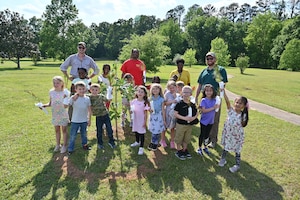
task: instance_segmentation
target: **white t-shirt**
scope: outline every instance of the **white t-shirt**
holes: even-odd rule
[[[99,75],[101,76],[98,76],[98,80],[101,84],[102,81],[106,86],[110,86],[110,82],[108,78],[103,77],[103,75]]]
[[[78,97],[75,102],[72,98],[70,98],[70,102],[69,104],[73,106],[73,112],[71,122],[77,123],[81,123],[89,121],[88,120],[88,107],[91,106],[91,102],[89,97],[88,96],[84,96],[82,97]]]

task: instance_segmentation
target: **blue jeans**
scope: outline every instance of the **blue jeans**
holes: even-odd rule
[[[158,145],[157,144],[159,143],[160,135],[161,134],[152,134],[151,143]]]
[[[102,135],[103,133],[103,129],[102,131],[103,124],[105,124],[108,137],[109,137],[109,143],[115,145],[113,136],[113,132],[111,123],[110,118],[108,114],[107,114],[103,116],[96,116],[96,121],[97,133],[97,137],[98,143],[99,145],[103,145]]]
[[[74,150],[76,138],[78,129],[80,128],[81,135],[82,145],[83,146],[87,144],[87,137],[86,132],[87,126],[87,122],[77,123],[71,122],[70,137],[68,149],[69,152],[73,152]]]

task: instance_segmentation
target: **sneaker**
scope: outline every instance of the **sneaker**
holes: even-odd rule
[[[210,148],[215,148],[215,142],[211,142],[208,146]]]
[[[61,154],[65,153],[67,151],[67,147],[66,146],[62,146],[62,147],[60,151]]]
[[[139,147],[138,155],[143,155],[144,153],[144,148],[143,147]]]
[[[69,151],[68,152],[68,156],[69,156],[74,152]]]
[[[167,145],[165,141],[166,140],[161,140],[160,143],[163,148],[167,147]]]
[[[240,168],[238,165],[234,165],[234,166],[229,168],[229,171],[233,173],[237,172]]]
[[[184,153],[184,154],[187,159],[191,159],[192,157],[190,153],[189,153],[187,149]]]
[[[181,149],[179,152],[178,150],[175,154],[175,156],[181,160],[185,160],[186,158],[186,157],[183,153]]]
[[[153,144],[152,149],[152,151],[156,151],[158,146],[157,144]]]
[[[209,138],[208,138],[204,140],[204,144],[206,147],[209,143]]]
[[[85,150],[91,150],[91,147],[86,144],[83,146],[84,151]]]
[[[175,146],[175,145],[174,141],[171,141],[170,144],[170,148],[172,149],[176,149]]]
[[[149,148],[147,149],[151,151],[153,149],[153,145],[155,144],[152,143],[151,142],[147,148]]]
[[[135,141],[135,142],[130,145],[131,147],[135,147],[140,145],[140,143]]]
[[[221,167],[223,167],[227,162],[225,158],[221,158],[218,165]]]
[[[98,144],[98,149],[104,149],[104,146],[100,144]]]
[[[109,142],[108,144],[113,150],[116,146],[115,143],[111,142]]]
[[[54,152],[58,152],[60,149],[60,145],[56,145],[55,149],[54,147]]]
[[[200,147],[197,151],[197,154],[201,156],[203,156],[203,153],[201,148]]]
[[[209,152],[208,148],[205,147],[203,150],[208,156],[210,156],[210,152]]]

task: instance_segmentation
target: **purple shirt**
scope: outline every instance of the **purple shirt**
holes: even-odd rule
[[[214,123],[215,111],[216,110],[212,110],[212,111],[206,113],[202,113],[201,116],[200,123],[202,123],[204,125],[212,124]],[[215,98],[211,99],[206,98],[202,98],[200,106],[200,108],[203,107],[206,109],[210,108],[214,106],[216,102],[216,99]]]

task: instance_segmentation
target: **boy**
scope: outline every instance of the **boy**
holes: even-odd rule
[[[108,143],[111,148],[115,148],[115,144],[113,136],[113,132],[111,123],[107,107],[106,106],[106,102],[108,102],[107,98],[103,95],[99,94],[100,90],[100,85],[95,83],[91,85],[90,89],[91,93],[90,97],[93,116],[96,116],[97,137],[98,143],[98,148],[100,149],[104,149],[102,137],[102,128],[104,123],[105,125],[107,134],[109,138],[109,142]]]
[[[176,126],[175,138],[175,142],[177,146],[177,151],[175,154],[179,159],[184,160],[187,158],[192,158],[187,149],[187,145],[191,142],[192,125],[196,124],[199,122],[198,117],[197,119],[199,113],[198,112],[196,107],[195,104],[190,101],[190,97],[192,94],[192,88],[189,86],[184,86],[182,89],[182,98],[184,99],[177,103],[174,109],[174,114],[177,119]]]
[[[78,129],[80,128],[81,130],[81,134],[82,146],[84,150],[88,150],[92,149],[87,145],[87,137],[86,132],[87,126],[90,126],[91,112],[91,105],[90,98],[85,95],[86,90],[86,86],[84,82],[80,81],[75,84],[75,88],[76,94],[74,95],[70,98],[70,102],[69,104],[73,106],[73,112],[71,122],[70,136],[70,140],[68,148],[69,155],[74,152],[75,143]]]

